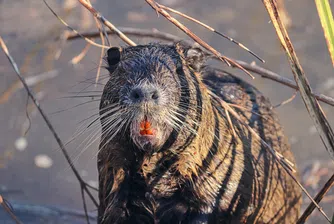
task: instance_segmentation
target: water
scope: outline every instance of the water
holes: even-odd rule
[[[82,120],[97,112],[98,100],[71,109],[67,109],[91,99],[62,98],[84,89],[88,82],[94,82],[100,51],[95,47],[91,47],[88,54],[78,66],[69,65],[69,61],[81,51],[86,44],[82,39],[65,44],[60,59],[54,61],[54,56],[60,44],[54,40],[65,28],[46,7],[42,1],[24,0],[1,0],[0,5],[0,33],[25,76],[34,75],[54,69],[58,72],[58,76],[33,87],[34,92],[40,92],[42,108],[49,114],[51,121],[64,143],[71,139]],[[32,107],[28,106],[31,119],[31,126],[26,137],[27,145],[23,150],[16,150],[15,143],[23,134],[27,127],[26,108],[27,94],[22,90],[17,90],[0,104],[0,193],[8,199],[38,204],[64,206],[75,209],[82,209],[82,205],[79,185],[63,157],[56,142],[41,117]],[[261,1],[226,0],[226,1],[211,0],[204,3],[198,0],[188,1],[163,0],[163,2],[178,10],[195,17],[238,40],[254,51],[267,61],[262,66],[289,78],[293,78],[288,62],[280,46],[272,25]],[[313,0],[294,0],[285,3],[292,20],[292,26],[289,33],[302,65],[314,91],[334,97],[334,89],[332,73],[333,69]],[[334,170],[333,164],[324,148],[301,99],[298,95],[292,102],[277,109],[286,134],[289,138],[300,170],[305,170],[309,167],[313,167],[313,178],[307,186],[313,196]],[[117,26],[124,26],[149,29],[155,28],[186,38],[184,34],[162,17],[157,17],[155,12],[144,1],[124,0],[113,1],[99,0],[93,4],[102,14]],[[98,125],[91,134],[77,138],[67,146],[69,152],[83,178],[94,186],[97,182],[96,159],[98,139],[87,148],[85,140],[90,143],[98,133]],[[202,38],[225,55],[249,62],[255,61],[260,64],[256,59],[228,41],[192,23],[181,20]],[[257,76],[255,80],[251,80],[244,74],[233,68],[234,73],[250,82],[260,89],[275,105],[288,98],[295,92],[289,88]],[[72,26],[83,31],[95,31],[94,21],[80,19],[91,17],[78,7],[67,13],[63,10],[61,1],[49,1],[54,10]],[[16,82],[16,76],[4,55],[0,53],[0,93],[4,93],[12,83]],[[52,165],[45,168],[37,167],[34,161],[41,155],[45,155],[52,161]],[[331,125],[334,117],[333,108],[321,103]],[[321,205],[330,217],[333,212],[333,200],[329,200]],[[324,222],[319,212],[315,211],[312,220]],[[133,37],[134,42],[144,43],[151,40]],[[88,90],[99,91],[102,86],[91,86]],[[112,36],[112,43],[125,45]],[[95,210],[90,202],[90,211]],[[309,179],[308,173],[302,178]],[[305,200],[304,207],[310,202]],[[53,113],[65,109],[62,113]],[[108,74],[102,69],[102,74]],[[334,195],[332,190],[328,195]],[[320,175],[320,182],[316,179]],[[221,64],[216,65],[227,67]]]

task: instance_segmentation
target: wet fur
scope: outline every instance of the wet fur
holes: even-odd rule
[[[240,124],[232,118],[238,139],[234,139],[226,114],[219,103],[220,99],[232,104],[238,105],[235,110],[249,121],[249,125],[258,132],[263,139],[290,161],[294,159],[276,115],[269,102],[260,92],[250,85],[231,75],[219,73],[203,67],[204,59],[203,54],[191,54],[188,47],[181,44],[169,45],[152,44],[143,46],[125,48],[122,52],[121,62],[138,54],[141,59],[129,62],[127,72],[139,72],[144,76],[159,71],[159,64],[174,72],[168,76],[150,77],[169,84],[172,93],[167,104],[181,108],[179,117],[181,124],[179,128],[166,125],[164,143],[156,150],[142,150],[131,140],[130,125],[126,124],[112,136],[103,123],[108,116],[101,118],[103,132],[98,156],[99,188],[100,204],[98,214],[100,224],[119,223],[294,223],[298,218],[301,201],[301,192],[294,182],[278,164],[268,151]],[[122,86],[121,79],[117,80],[117,74],[113,74],[119,65],[110,65],[111,79],[106,85],[102,96],[100,110],[101,116],[109,110],[108,106],[117,103],[120,99],[115,90],[116,86]]]

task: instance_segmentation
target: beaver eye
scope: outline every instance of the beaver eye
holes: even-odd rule
[[[119,48],[117,47],[111,47],[113,48],[109,48],[107,52],[107,58],[108,64],[109,66],[113,66],[117,65],[120,61],[121,53]]]

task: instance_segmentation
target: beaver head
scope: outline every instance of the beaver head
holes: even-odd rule
[[[109,138],[105,141],[113,141],[114,138],[121,138],[129,140],[142,150],[151,152],[159,150],[165,143],[174,130],[180,131],[183,127],[186,114],[182,112],[186,110],[185,98],[190,94],[191,90],[186,86],[184,74],[184,69],[191,69],[198,72],[202,67],[204,60],[204,53],[198,48],[185,47],[179,43],[174,45],[150,44],[150,45],[130,47],[123,49],[114,47],[107,50],[107,57],[108,69],[110,73],[110,78],[104,89],[100,105],[100,112],[102,127],[102,138]]]

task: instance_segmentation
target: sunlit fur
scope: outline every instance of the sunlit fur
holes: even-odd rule
[[[98,157],[99,185],[99,224],[118,223],[294,223],[298,216],[301,199],[300,190],[276,162],[272,156],[248,131],[245,127],[231,117],[237,136],[233,135],[225,112],[218,101],[222,100],[238,105],[246,110],[236,109],[237,113],[249,121],[249,125],[258,132],[261,137],[277,151],[290,161],[294,160],[277,118],[266,98],[252,86],[230,75],[216,73],[203,66],[205,57],[202,51],[178,43],[173,45],[155,44],[125,48],[121,50],[119,62],[109,66],[110,78],[104,89],[100,104],[100,116],[102,133]],[[159,98],[138,102],[130,95],[135,88],[152,89],[156,90]],[[140,122],[147,119],[155,131],[153,136],[147,138],[140,135]]]

